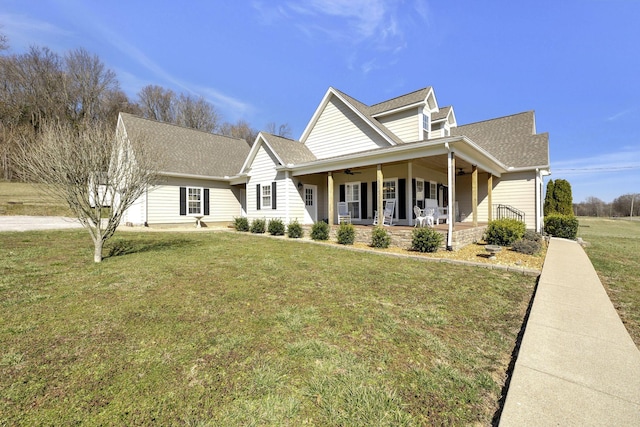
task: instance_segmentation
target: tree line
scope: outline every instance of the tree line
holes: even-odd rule
[[[38,136],[47,123],[54,122],[76,127],[88,122],[107,124],[114,129],[119,112],[128,112],[142,117],[213,133],[245,139],[251,145],[259,132],[244,119],[233,123],[224,121],[217,108],[202,97],[181,93],[156,85],[145,86],[137,94],[136,99],[131,99],[122,91],[115,72],[107,68],[98,56],[82,48],[72,50],[61,55],[45,47],[32,46],[27,52],[18,54],[6,54],[9,46],[7,37],[0,33],[0,90],[0,179],[11,180],[18,179],[16,157],[21,145],[28,144]],[[291,137],[291,130],[288,124],[268,123],[264,130],[285,137]]]
[[[619,196],[609,203],[605,202],[598,198],[593,196],[587,197],[585,201],[572,205],[576,216],[608,217],[636,217],[640,216],[640,193],[632,193]]]

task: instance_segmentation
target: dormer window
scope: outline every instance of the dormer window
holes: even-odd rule
[[[422,123],[423,139],[429,139],[431,125],[430,114],[428,110],[424,108],[422,115]]]

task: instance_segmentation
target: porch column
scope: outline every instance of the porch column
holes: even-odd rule
[[[412,162],[408,162],[407,183],[408,181],[408,196],[409,206],[408,213],[409,225],[412,226],[414,225],[413,212],[413,206],[415,205],[415,201],[413,199],[413,193]]]
[[[477,228],[478,222],[478,210],[477,212],[478,206],[478,174],[477,165],[472,165],[472,214],[473,226]]]
[[[383,217],[383,180],[382,165],[378,163],[377,168],[377,207],[376,207],[378,214],[378,225],[384,224]]]
[[[328,222],[330,226],[333,225],[334,219],[334,186],[332,172],[328,172]]]
[[[448,155],[448,166],[447,170],[448,176],[448,219],[447,250],[452,250],[453,248],[452,244],[454,225],[453,220],[455,216],[455,153],[451,151]]]
[[[488,186],[488,220],[489,222],[493,220],[492,218],[493,212],[492,194],[493,180],[493,176],[490,172],[488,175],[488,182],[487,180]]]

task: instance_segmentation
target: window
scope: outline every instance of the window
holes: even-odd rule
[[[261,192],[262,192],[261,196],[262,200],[262,208],[271,208],[272,204],[271,197],[271,185],[262,185],[261,188]]]
[[[383,181],[383,199],[385,202],[388,200],[396,199],[396,195],[397,181],[395,180],[391,180],[387,181]]]
[[[352,219],[361,219],[360,212],[361,212],[360,207],[360,183],[358,182],[356,183],[345,183],[345,200],[347,203],[348,209]]]
[[[308,206],[313,206],[313,189],[311,188],[305,188],[305,205]]]
[[[437,183],[435,182],[430,182],[429,184],[430,188],[429,197],[431,199],[437,199]]]
[[[425,191],[425,183],[423,179],[416,179],[416,198],[415,202],[418,207],[423,208],[424,208]]]
[[[429,138],[429,133],[431,128],[430,119],[430,113],[426,108],[424,110],[423,108],[422,120],[423,136],[424,140]]]
[[[187,190],[188,199],[187,200],[187,205],[188,209],[187,211],[189,215],[201,215],[203,210],[202,195],[202,188],[196,187],[188,187]]]

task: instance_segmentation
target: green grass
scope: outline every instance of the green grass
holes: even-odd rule
[[[578,236],[590,243],[586,250],[607,291],[623,322],[637,346],[640,346],[640,220],[588,218],[581,217]]]
[[[44,195],[39,186],[30,184],[12,182],[0,181],[0,215],[21,215],[44,216],[70,216],[71,212],[62,200],[55,199],[48,195]]]
[[[490,425],[499,400],[508,364],[536,279],[503,271],[449,265],[349,251],[329,246],[236,233],[120,233],[107,246],[103,263],[91,263],[92,244],[83,230],[0,234],[0,425],[66,425],[80,423],[95,425],[351,425]]]

